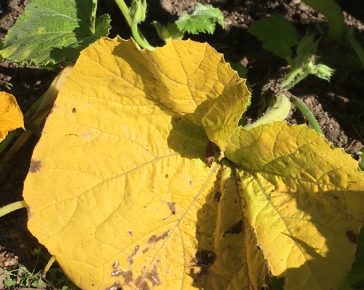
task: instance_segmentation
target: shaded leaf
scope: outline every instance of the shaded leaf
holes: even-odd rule
[[[276,15],[269,17],[265,18],[255,21],[251,24],[249,28],[249,32],[259,39],[263,43],[263,47],[275,55],[286,60],[290,62],[292,58],[292,48],[297,45],[298,41],[298,35],[296,30],[294,26],[281,15]]]
[[[345,28],[344,17],[343,13],[339,5],[333,0],[303,0],[303,2],[310,6],[318,12],[324,15],[327,19],[329,23],[329,36],[337,40],[343,36]]]
[[[0,141],[2,141],[7,135],[9,131],[19,128],[23,128],[24,126],[22,113],[18,105],[14,96],[5,92],[0,92]]]
[[[109,16],[103,15],[96,19],[96,8],[97,4],[96,0],[56,0],[52,1],[44,0],[32,0],[26,7],[23,15],[19,17],[16,23],[9,31],[5,38],[3,47],[0,51],[0,55],[4,58],[11,61],[21,63],[29,63],[39,65],[53,65],[61,61],[72,62],[77,58],[79,53],[82,49],[102,36],[106,36],[110,28],[110,21]]]
[[[226,156],[240,167],[240,175],[242,191],[242,198],[246,200],[247,205],[245,216],[254,229],[259,244],[270,267],[272,274],[276,276],[285,276],[285,289],[337,289],[341,281],[349,270],[355,254],[356,242],[352,237],[357,235],[364,218],[364,174],[360,172],[356,161],[339,149],[333,149],[320,135],[304,126],[290,126],[282,122],[276,122],[247,130],[240,128],[231,139],[231,144],[226,147]]]

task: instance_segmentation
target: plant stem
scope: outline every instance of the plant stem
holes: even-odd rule
[[[129,9],[125,3],[124,0],[115,0],[115,2],[118,6],[129,26],[131,30],[132,34],[133,37],[138,44],[143,48],[151,51],[155,49],[156,48],[151,45],[149,43],[144,36],[140,31],[138,27],[138,22],[134,21],[131,17]]]
[[[350,32],[346,33],[346,38],[349,43],[357,55],[363,67],[364,67],[364,50],[356,39],[353,34],[353,32],[349,31]]]
[[[284,79],[281,85],[282,88],[285,89],[289,90],[290,89],[307,77],[310,74],[301,67],[298,68],[294,69],[290,72],[288,74]]]
[[[130,28],[132,25],[132,20],[130,16],[129,9],[124,1],[125,0],[115,0],[115,2],[118,6],[124,17],[126,21]]]
[[[20,201],[14,202],[5,206],[0,208],[0,218],[14,211],[19,209],[27,207],[26,206],[26,204],[24,200],[22,200]]]
[[[317,132],[321,134],[322,134],[322,131],[318,122],[313,114],[303,101],[298,98],[294,96],[291,96],[291,101],[294,106],[301,112],[310,124],[313,129]]]
[[[52,256],[51,257],[47,263],[44,269],[43,270],[42,275],[45,279],[46,275],[51,267],[54,263],[55,262],[55,258],[56,257]]]
[[[154,48],[156,47],[151,46],[147,40],[145,38],[138,28],[138,27],[137,23],[134,22],[131,27],[131,29],[133,37],[135,40],[141,47],[151,51],[156,49]]]

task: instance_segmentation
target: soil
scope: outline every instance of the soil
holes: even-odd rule
[[[263,0],[149,0],[148,21],[157,20],[163,23],[174,20],[185,11],[189,11],[196,2],[210,3],[222,10],[226,20],[225,29],[218,28],[214,35],[189,36],[194,39],[208,42],[224,55],[227,61],[240,62],[248,68],[248,82],[253,94],[253,104],[259,104],[258,96],[263,92],[267,83],[277,83],[285,69],[283,62],[262,49],[261,44],[246,30],[253,21],[272,14],[281,14],[294,23],[302,35],[320,22],[325,28],[324,18],[299,0],[286,1],[280,0],[267,1]],[[316,116],[324,132],[326,138],[336,146],[340,147],[357,159],[359,150],[363,149],[364,139],[364,71],[354,53],[347,47],[343,45],[334,49],[323,42],[321,58],[326,64],[335,68],[336,72],[330,83],[310,77],[293,89],[292,93],[303,100]],[[45,265],[49,257],[46,251],[31,235],[26,228],[26,212],[21,210],[0,219],[0,279],[2,268],[22,264],[32,271],[38,271]],[[15,95],[23,112],[27,111],[33,102],[47,89],[57,72],[31,67],[26,68],[6,62],[0,62],[0,89]],[[30,158],[38,136],[33,136],[13,157],[10,161],[1,168],[0,185],[0,206],[20,200],[24,180],[29,168]],[[338,1],[344,11],[345,21],[356,33],[358,39],[364,44],[364,2],[360,0],[344,1]],[[0,0],[0,38],[4,37],[17,18],[22,12],[28,0]],[[113,0],[100,1],[98,14],[110,13],[112,18],[111,38],[117,34],[125,38],[129,37],[129,30]],[[161,44],[151,26],[145,25],[142,28],[155,44]],[[305,121],[298,112],[294,111],[289,121],[293,123],[301,123]],[[254,110],[251,115],[254,119]]]

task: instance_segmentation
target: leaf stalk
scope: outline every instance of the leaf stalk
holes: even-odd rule
[[[5,206],[0,208],[0,218],[6,215],[19,209],[25,208],[26,206],[26,204],[24,200],[22,200],[20,201],[14,202]]]

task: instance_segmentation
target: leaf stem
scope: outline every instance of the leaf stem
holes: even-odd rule
[[[56,259],[54,258],[56,257],[52,256],[51,257],[44,268],[42,274],[43,277],[47,277],[46,276],[49,270],[54,263]]]
[[[303,101],[298,98],[294,96],[291,96],[291,101],[294,106],[301,112],[310,124],[313,129],[317,132],[321,134],[322,134],[322,131],[319,124],[317,120],[313,114]]]
[[[359,43],[354,36],[352,31],[348,31],[346,34],[346,38],[350,45],[357,55],[363,67],[364,67],[364,50],[360,44]]]
[[[27,207],[26,206],[26,204],[24,200],[22,200],[20,201],[14,202],[5,206],[0,208],[0,218],[10,213],[19,209]]]
[[[144,36],[140,31],[138,27],[139,22],[138,21],[134,21],[131,16],[130,11],[124,0],[115,0],[115,2],[119,8],[131,30],[132,34],[133,37],[138,44],[143,48],[151,51],[155,49],[156,48],[151,45],[149,43]]]
[[[129,11],[129,9],[124,1],[125,0],[115,0],[115,2],[118,6],[124,17],[126,21],[130,28],[132,25],[132,20]]]
[[[149,43],[140,31],[138,27],[138,23],[134,22],[133,22],[131,26],[131,30],[133,37],[138,44],[143,48],[151,51],[155,50],[155,47],[151,46]]]
[[[282,88],[288,90],[292,88],[297,84],[307,77],[309,74],[309,72],[305,71],[302,66],[291,70],[284,79],[281,85]]]

